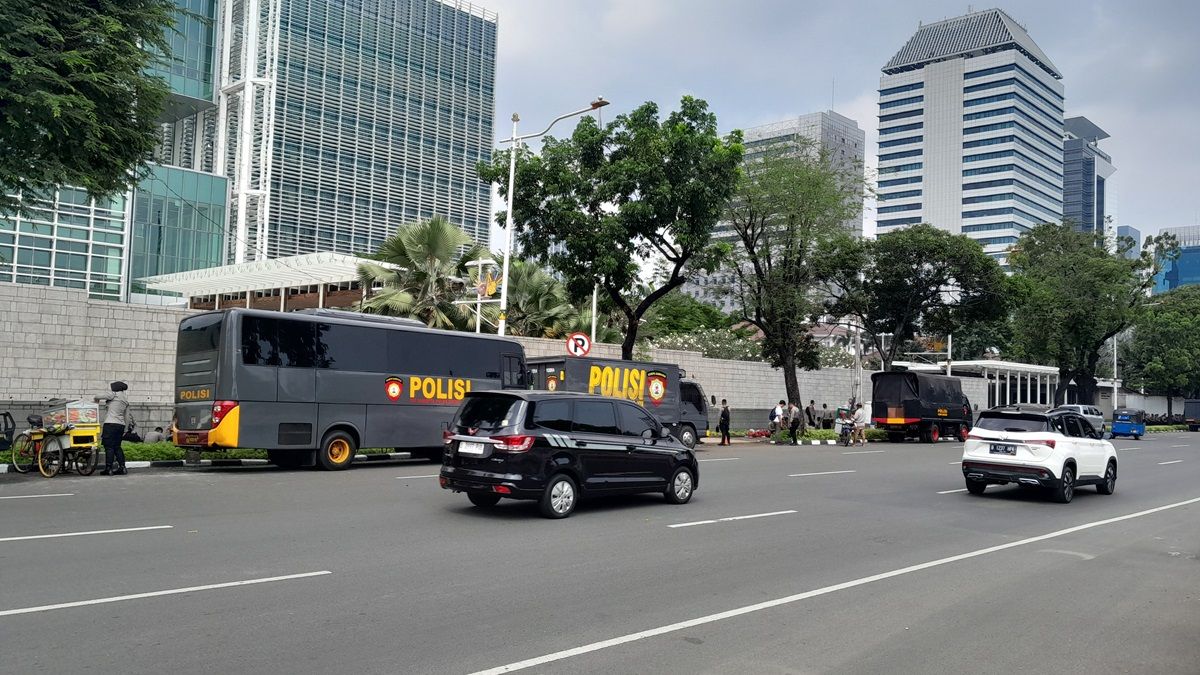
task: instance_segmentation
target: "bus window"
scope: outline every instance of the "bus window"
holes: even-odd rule
[[[316,343],[317,367],[348,371],[369,372],[384,372],[387,365],[387,345],[386,336],[389,331],[378,329],[374,327],[319,323]]]
[[[253,316],[243,316],[241,324],[242,342],[242,362],[247,365],[274,366],[279,365],[276,331],[276,322],[272,319]]]
[[[512,355],[504,355],[504,365],[502,387],[509,388],[521,388],[525,387],[525,375],[522,362],[519,357]]]
[[[277,325],[278,352],[280,365],[287,367],[312,368],[315,364],[315,349],[314,345],[316,332],[314,322],[279,319]]]
[[[220,313],[213,313],[188,317],[181,322],[178,337],[177,354],[182,357],[218,349],[224,314]]]

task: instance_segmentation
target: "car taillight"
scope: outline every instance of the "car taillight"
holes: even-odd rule
[[[1056,447],[1056,439],[1032,439],[1024,441],[1026,445],[1041,445],[1053,449]]]
[[[442,430],[443,445],[449,445],[454,434],[451,430]]]
[[[494,446],[495,450],[500,452],[515,453],[521,453],[529,451],[533,445],[535,437],[527,435],[510,435],[508,436],[494,436],[490,439],[496,442]]]
[[[218,426],[227,414],[239,405],[237,401],[215,401],[212,405],[212,427]]]
[[[968,433],[967,438],[970,439],[979,440],[983,440],[984,438],[983,436],[979,435],[972,431],[972,432]]]

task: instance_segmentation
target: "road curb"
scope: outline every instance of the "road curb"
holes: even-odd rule
[[[202,459],[197,463],[189,463],[183,460],[130,461],[125,463],[126,469],[172,468],[265,466],[270,465],[267,459],[221,459]],[[351,463],[357,464],[404,459],[413,459],[412,454],[408,452],[389,453],[365,455],[361,454],[355,456]],[[0,464],[0,474],[17,473],[11,464]],[[34,470],[32,474],[38,473]]]

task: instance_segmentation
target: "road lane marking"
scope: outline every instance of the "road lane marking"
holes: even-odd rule
[[[739,457],[734,457],[730,458],[718,458],[698,459],[697,462],[709,462],[730,461],[739,460]]]
[[[86,531],[61,533],[0,538],[0,542],[70,537],[93,535],[119,533],[167,529],[173,529],[171,525],[154,526]]]
[[[1039,549],[1037,553],[1050,553],[1076,556],[1083,560],[1090,560],[1095,559],[1096,555],[1087,554],[1080,552],[1058,549]]]
[[[816,476],[825,475],[842,474],[855,473],[855,470],[841,470],[837,471],[830,471],[806,473],[792,474],[788,475],[788,477],[799,477]]]
[[[1168,465],[1180,463],[1184,460],[1174,460],[1172,461],[1160,462],[1159,465]]]
[[[956,460],[951,462],[947,463],[956,465],[961,464],[963,460]]]
[[[681,528],[699,525],[759,518],[778,515],[791,514],[796,513],[795,509],[780,511],[739,516],[692,522],[668,525],[671,528]]]
[[[841,453],[844,455],[867,454],[883,453],[887,450],[865,450],[863,451],[851,451]]]
[[[957,493],[961,492],[965,492],[968,490],[965,488],[960,488],[962,489],[957,489],[937,492],[937,494],[941,495]]]
[[[1036,536],[889,571],[809,591],[762,602],[592,643],[477,672],[472,675],[497,675],[539,666],[621,645],[765,610],[889,579],[1042,541],[1053,539],[1077,532],[1199,503],[1200,497],[1187,500],[1103,520],[1088,523]]]
[[[439,477],[439,474],[432,474],[430,475],[424,475],[404,476],[400,476],[394,477],[397,479],[407,479],[426,478],[430,478]]]
[[[11,499],[24,499],[33,498],[56,497],[74,496],[74,493],[54,493],[50,494],[40,494],[22,495],[6,496],[0,497],[0,500]]]
[[[1188,444],[1181,444],[1179,445],[1171,445],[1170,448],[1183,448],[1190,447],[1190,445]]]
[[[327,575],[332,571],[319,571],[313,572],[221,583],[157,591],[71,602],[6,610],[0,610],[0,617],[48,611],[131,600],[228,588]]]

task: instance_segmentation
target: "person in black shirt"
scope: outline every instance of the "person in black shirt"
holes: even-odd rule
[[[726,446],[731,445],[730,438],[730,410],[726,399],[722,399],[721,403],[722,407],[719,420],[718,429],[721,436],[721,440],[719,444]]]

